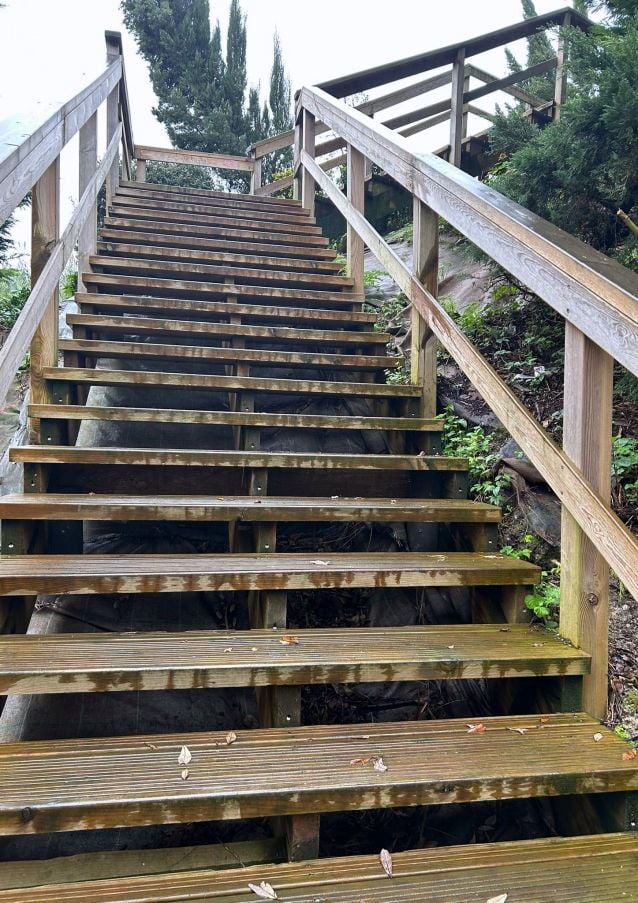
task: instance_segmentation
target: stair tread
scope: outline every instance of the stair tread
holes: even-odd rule
[[[401,431],[442,432],[442,421],[422,418],[357,416],[310,414],[289,414],[283,413],[227,411],[105,406],[61,405],[29,405],[29,416],[33,418],[73,420],[103,420],[137,422],[165,422],[211,424],[233,426],[261,426],[265,428],[314,428],[358,430],[367,429]]]
[[[230,215],[240,220],[245,218],[278,223],[288,223],[294,225],[315,225],[315,220],[304,207],[294,208],[275,208],[265,209],[257,204],[242,206],[230,206],[229,202],[213,199],[205,203],[199,203],[194,197],[188,200],[172,197],[143,197],[116,191],[113,202],[113,206],[146,210],[152,212],[157,210],[173,212],[179,214]]]
[[[200,248],[172,247],[167,246],[161,247],[145,244],[137,240],[133,242],[126,242],[121,239],[104,240],[104,236],[96,245],[99,254],[110,253],[123,257],[134,255],[146,258],[157,257],[163,260],[192,260],[196,262],[210,262],[229,265],[288,270],[299,272],[338,274],[342,265],[331,261],[315,261],[311,260],[231,252],[212,251]]]
[[[0,560],[0,595],[20,595],[42,593],[107,593],[229,591],[260,589],[296,589],[427,586],[531,585],[537,582],[540,572],[536,566],[501,554],[460,552],[438,553],[406,552],[313,554],[298,553],[186,555],[4,555]]]
[[[331,249],[309,246],[279,245],[270,243],[246,242],[230,239],[197,237],[192,235],[168,234],[145,232],[140,230],[105,227],[99,232],[102,240],[108,242],[130,242],[139,243],[156,248],[168,248],[230,253],[234,255],[247,254],[257,258],[262,257],[280,257],[289,262],[300,259],[304,262],[326,261],[334,265],[334,261],[337,252]]]
[[[155,317],[95,314],[67,314],[66,318],[68,326],[79,326],[98,330],[124,332],[128,334],[135,333],[183,334],[221,336],[243,336],[248,338],[269,339],[281,341],[314,342],[339,345],[374,345],[385,346],[392,339],[388,333],[339,330],[317,329],[301,329],[289,326],[269,326],[219,323],[196,320],[163,319]]]
[[[196,275],[207,277],[217,277],[222,280],[226,277],[256,282],[261,281],[280,282],[301,285],[338,287],[351,288],[354,284],[354,280],[344,276],[320,273],[311,274],[263,269],[254,267],[227,266],[210,264],[180,263],[176,261],[119,257],[113,257],[106,255],[92,255],[89,260],[91,267],[99,267],[105,271],[116,271],[120,274],[153,273],[166,273],[183,274],[191,279]]]
[[[250,205],[257,203],[266,203],[275,206],[281,206],[302,207],[301,201],[297,199],[272,197],[268,196],[259,198],[253,195],[235,193],[188,186],[166,185],[160,183],[120,180],[119,187],[127,189],[134,189],[140,193],[147,192],[152,193],[156,191],[172,193],[180,195],[199,195],[208,196],[239,203]]]
[[[299,215],[309,215],[309,211],[303,208],[300,201],[295,201],[291,199],[276,199],[277,203],[273,204],[270,197],[213,192],[205,189],[187,189],[181,188],[177,191],[171,191],[175,186],[162,185],[156,184],[149,190],[140,189],[136,183],[128,184],[120,183],[115,193],[116,198],[132,198],[144,201],[151,204],[161,200],[218,206],[220,205],[228,209],[245,210],[262,210],[275,214],[288,212]]]
[[[252,865],[220,870],[201,869],[67,883],[27,889],[30,903],[85,903],[136,903],[142,899],[162,903],[199,899],[230,903],[256,897],[248,891],[248,884],[269,883],[285,903],[307,903],[320,900],[326,903],[349,903],[365,899],[369,903],[447,903],[456,899],[469,903],[482,903],[506,893],[511,903],[546,903],[549,893],[562,903],[633,903],[637,898],[633,889],[638,885],[638,834],[632,833],[549,838],[422,849],[392,853],[393,877],[389,882],[379,862],[379,854],[317,859],[305,862]],[[24,903],[25,888],[0,891],[0,903]]]
[[[441,456],[413,455],[358,454],[279,452],[233,450],[223,451],[210,450],[134,448],[118,447],[44,446],[12,446],[9,451],[10,460],[14,462],[59,463],[118,463],[130,465],[223,466],[243,468],[303,468],[313,470],[346,470],[451,471],[466,471],[467,459]]]
[[[322,380],[304,380],[183,373],[142,370],[113,370],[94,368],[51,367],[43,370],[43,377],[49,381],[88,383],[98,385],[140,385],[229,390],[244,390],[249,392],[336,395],[394,398],[420,398],[422,391],[420,387],[412,385],[326,381]]]
[[[0,519],[75,519],[198,520],[295,520],[361,519],[406,520],[423,522],[498,523],[501,517],[500,509],[489,504],[459,499],[382,498],[286,497],[164,495],[160,496],[57,493],[16,493],[0,496]]]
[[[380,681],[521,677],[583,674],[589,671],[590,657],[547,631],[513,624],[505,634],[499,624],[292,630],[297,643],[288,645],[280,639],[288,632],[271,630],[158,632],[55,634],[0,637],[0,694],[83,692],[115,690],[288,685]]]
[[[310,352],[282,350],[267,350],[184,344],[165,344],[146,342],[114,341],[83,339],[64,340],[59,341],[59,350],[107,358],[112,357],[161,358],[169,360],[179,360],[188,359],[221,364],[225,363],[252,362],[256,367],[277,364],[314,369],[318,368],[335,370],[344,369],[359,371],[378,371],[391,370],[399,367],[402,359],[383,355],[365,355]]]
[[[499,717],[482,719],[485,732],[469,732],[467,719],[454,720],[236,731],[236,741],[229,744],[225,732],[26,742],[0,745],[3,785],[0,794],[0,833],[13,834],[157,823],[187,822],[400,805],[421,805],[586,792],[607,792],[638,789],[638,760],[623,759],[627,744],[590,716],[579,713],[567,715]],[[192,754],[187,781],[182,779],[178,757],[184,744]],[[374,770],[370,756],[382,756],[387,771]],[[595,741],[594,734],[602,733],[602,742]]]
[[[236,220],[226,219],[216,224],[210,223],[206,225],[195,223],[188,224],[171,221],[171,219],[154,220],[130,218],[124,215],[106,215],[105,226],[111,227],[149,230],[163,234],[196,235],[208,238],[226,238],[277,244],[281,243],[297,247],[303,245],[312,248],[328,248],[328,240],[319,231],[308,234],[300,232],[289,232],[254,230],[246,226],[239,226]]]
[[[284,306],[234,303],[230,304],[226,301],[194,300],[161,297],[76,293],[76,302],[84,307],[88,305],[108,309],[112,308],[133,311],[159,311],[165,315],[173,311],[182,315],[187,313],[215,315],[226,320],[233,316],[243,319],[267,319],[275,322],[291,320],[300,322],[308,321],[316,325],[318,321],[333,324],[347,323],[350,327],[355,323],[368,326],[374,324],[376,316],[358,311],[349,311],[314,308],[299,308]]]
[[[344,309],[352,306],[358,299],[350,293],[297,288],[230,284],[222,282],[208,282],[184,279],[173,279],[144,276],[123,275],[112,273],[91,273],[83,274],[82,279],[85,284],[100,286],[105,285],[111,286],[120,285],[125,287],[129,293],[135,288],[143,289],[146,295],[146,289],[164,290],[172,294],[177,291],[186,293],[189,298],[194,294],[209,296],[213,295],[217,298],[241,297],[274,298],[282,302],[288,299],[298,303],[316,301],[323,306]]]
[[[199,225],[212,226],[219,225],[245,229],[259,234],[292,233],[296,235],[303,234],[321,237],[321,228],[309,222],[281,222],[270,219],[250,218],[238,218],[233,210],[204,213],[196,213],[121,205],[116,201],[109,209],[110,216],[121,217],[143,221],[153,220],[166,221],[188,225]]]

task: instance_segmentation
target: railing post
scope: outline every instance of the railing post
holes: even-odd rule
[[[584,679],[583,708],[592,715],[603,720],[607,715],[609,565],[564,507],[562,512],[560,634],[592,656],[592,673]],[[564,450],[580,469],[603,500],[609,505],[611,489],[611,462],[613,359],[572,324],[566,323],[563,440]]]
[[[347,197],[354,208],[363,214],[365,203],[365,158],[363,154],[351,145],[347,144]],[[352,291],[362,298],[364,297],[364,241],[348,222],[347,229],[347,275],[355,281]]]
[[[43,270],[60,236],[59,208],[60,186],[60,161],[59,156],[48,168],[32,188],[32,235],[31,258],[31,283],[33,287]],[[30,403],[35,404],[47,404],[50,400],[43,374],[44,368],[57,366],[58,360],[59,307],[58,300],[58,290],[56,286],[41,320],[31,341],[30,350]],[[37,438],[32,428],[32,438]]]
[[[118,83],[112,90],[107,99],[106,143],[108,144],[116,131],[119,121],[119,106],[120,84]],[[106,199],[107,209],[111,206],[119,180],[119,160],[116,156],[106,180]],[[120,45],[112,33],[107,32],[105,37],[107,53],[107,64],[111,64],[114,60],[120,56]]]
[[[464,104],[463,100],[465,79],[465,48],[459,48],[453,67],[451,95],[450,142],[450,149],[449,162],[457,167],[461,167],[462,140],[463,134]]]
[[[315,116],[305,109],[303,110],[302,135],[302,142],[303,150],[314,158],[315,154]],[[301,194],[302,206],[309,211],[310,215],[314,217],[315,209],[315,185],[314,180],[310,174],[304,168],[302,173],[301,182]]]
[[[301,200],[302,191],[300,161],[303,137],[303,111],[299,109],[294,128],[293,168],[293,198],[296,200]]]
[[[137,182],[146,182],[146,160],[141,159],[137,159],[136,164],[135,177]]]
[[[256,152],[251,150],[251,156],[253,163],[253,169],[251,175],[250,194],[254,195],[257,193],[257,189],[261,187],[262,183],[262,158],[256,156]]]
[[[438,297],[439,237],[439,217],[434,211],[417,198],[413,197],[413,271],[417,278],[434,297]],[[411,384],[423,386],[421,416],[427,418],[433,418],[436,414],[437,340],[413,304],[411,326]]]
[[[81,128],[79,134],[79,197],[81,197],[96,172],[97,166],[97,111],[87,121]],[[89,256],[95,253],[97,236],[97,205],[93,204],[86,221],[78,237],[78,291],[86,291],[82,279],[82,274],[88,271],[89,265]]]
[[[560,121],[561,109],[566,99],[567,91],[567,64],[566,45],[564,32],[564,28],[570,26],[571,22],[571,17],[569,13],[566,13],[562,26],[559,30],[559,34],[557,50],[557,64],[555,74],[554,105],[553,117],[555,121]]]

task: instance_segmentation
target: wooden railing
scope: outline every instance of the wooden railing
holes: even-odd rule
[[[312,209],[316,184],[347,220],[347,271],[362,290],[364,244],[368,246],[411,302],[413,309],[412,380],[425,382],[423,406],[425,416],[435,413],[436,341],[443,345],[558,496],[563,505],[560,633],[593,655],[593,671],[586,684],[586,708],[601,718],[606,713],[609,564],[631,592],[638,595],[638,541],[610,509],[613,360],[617,360],[638,376],[638,276],[435,156],[413,154],[404,138],[318,88],[303,88],[297,100],[296,189],[305,207]],[[464,335],[437,300],[439,216],[443,218],[565,318],[564,445],[561,449]],[[414,195],[414,258],[411,270],[366,220],[363,207],[366,157]],[[345,196],[315,161],[314,126],[318,120],[331,129],[347,147],[348,181]]]
[[[77,244],[80,274],[85,268],[88,256],[96,250],[97,196],[105,182],[108,204],[119,178],[119,146],[123,147],[123,168],[130,173],[133,143],[120,36],[116,33],[106,32],[107,63],[105,71],[20,142],[8,140],[0,148],[0,222],[4,222],[27,194],[31,192],[32,241],[31,246],[31,275],[32,289],[25,305],[0,351],[0,404],[4,401],[25,353],[30,352],[30,389],[32,403],[44,403],[47,399],[42,369],[58,364],[58,286],[60,278]],[[73,136],[79,132],[79,201],[64,231],[60,235],[60,154]],[[107,108],[107,148],[98,166],[97,154],[97,117],[99,108],[105,101]]]

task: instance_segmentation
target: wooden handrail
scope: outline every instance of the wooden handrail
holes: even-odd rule
[[[196,151],[190,151],[172,148],[161,148],[135,145],[135,156],[138,160],[177,163],[188,165],[204,166],[212,168],[252,172],[254,166],[253,161],[246,157],[219,154]]]
[[[319,118],[348,146],[348,160],[366,157],[411,193],[415,203],[415,273],[402,261],[365,218],[361,201],[353,187],[345,197],[306,148],[297,146],[296,155],[304,185],[310,175],[348,222],[348,266],[352,269],[354,241],[351,234],[364,241],[413,304],[413,355],[418,356],[417,369],[435,381],[433,342],[440,341],[563,503],[561,632],[568,639],[592,654],[592,672],[585,682],[585,706],[594,715],[605,717],[607,692],[608,567],[612,566],[634,597],[638,594],[638,541],[610,508],[613,359],[638,374],[638,276],[433,155],[414,155],[403,138],[317,88],[304,88],[298,95],[297,122],[303,109],[305,121]],[[565,317],[566,331],[564,424],[564,450],[559,447],[443,309],[436,297],[436,269],[439,215],[447,221]],[[363,184],[362,166],[358,162],[355,174],[348,172],[348,183],[355,179],[357,192]],[[424,405],[432,406],[433,384],[424,386]]]
[[[540,30],[563,25],[568,18],[571,25],[584,31],[590,31],[592,24],[589,19],[569,7],[565,7],[556,11],[534,17],[477,37],[428,52],[323,82],[317,87],[335,97],[343,97],[387,84],[441,67],[452,65],[457,58],[458,52],[462,49],[466,58],[503,46],[508,43],[531,36]]]

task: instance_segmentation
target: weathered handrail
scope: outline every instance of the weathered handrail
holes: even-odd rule
[[[123,147],[122,164],[125,174],[131,171],[132,132],[119,33],[106,32],[107,66],[103,72],[15,146],[5,146],[0,161],[0,221],[4,221],[31,190],[32,196],[31,292],[0,352],[0,404],[4,401],[24,355],[30,350],[30,392],[33,403],[47,401],[47,390],[43,375],[44,368],[58,364],[58,283],[77,243],[80,274],[88,257],[95,250],[97,229],[97,196],[106,181],[107,203],[111,200],[119,174],[119,147]],[[60,153],[74,135],[79,132],[79,202],[61,236],[59,223]],[[107,106],[107,149],[99,165],[97,161],[97,112],[105,101]]]
[[[638,595],[638,541],[610,508],[611,409],[613,359],[638,374],[638,276],[435,156],[413,154],[402,137],[317,88],[304,88],[297,97],[297,190],[305,207],[313,208],[315,182],[335,204],[348,222],[348,274],[362,287],[363,241],[369,246],[413,304],[413,373],[426,374],[425,402],[431,414],[435,369],[431,336],[441,342],[531,460],[563,503],[561,633],[593,655],[592,674],[586,685],[586,705],[594,715],[605,716],[607,692],[608,565],[612,566],[631,592]],[[441,216],[559,312],[566,320],[564,448],[560,449],[437,302],[438,268],[438,220]],[[413,195],[415,206],[415,263],[412,273],[367,221],[363,211],[364,158],[377,165]],[[312,128],[318,119],[348,146],[348,191],[345,197],[314,160]]]

